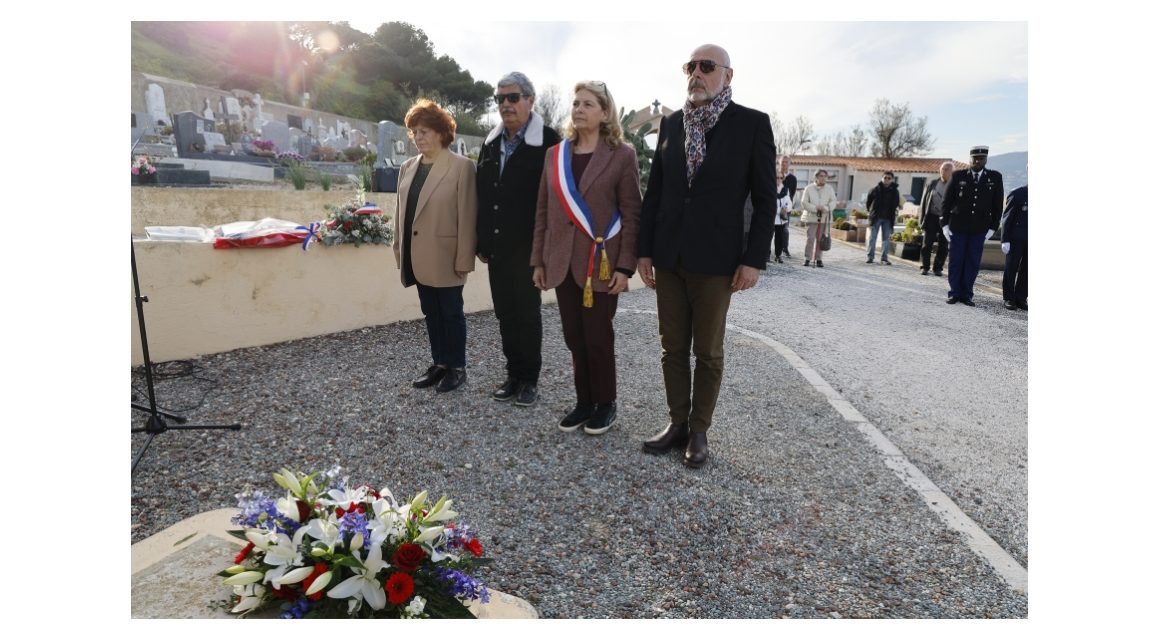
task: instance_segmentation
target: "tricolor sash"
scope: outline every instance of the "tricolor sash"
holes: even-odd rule
[[[593,241],[591,246],[583,298],[583,306],[591,308],[593,304],[592,276],[594,268],[596,251],[600,250],[601,260],[599,278],[606,281],[612,279],[605,243],[621,231],[621,211],[616,210],[607,228],[601,236],[596,234],[593,215],[580,194],[572,172],[571,159],[571,140],[565,139],[554,148],[552,159],[555,169],[552,186],[570,221]]]

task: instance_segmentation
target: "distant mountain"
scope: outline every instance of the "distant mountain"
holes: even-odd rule
[[[1004,190],[1008,193],[1016,188],[1027,185],[1027,178],[1028,152],[1014,152],[990,156],[987,162],[987,168],[1000,172],[1003,177]]]

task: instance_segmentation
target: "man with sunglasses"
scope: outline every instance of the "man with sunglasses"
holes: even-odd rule
[[[723,376],[725,324],[732,293],[752,288],[764,268],[772,235],[777,195],[775,191],[776,150],[768,114],[733,103],[730,85],[733,73],[727,51],[713,44],[697,48],[685,66],[687,98],[684,108],[662,118],[643,205],[638,240],[638,271],[647,286],[655,289],[662,351],[661,363],[670,421],[666,428],[643,444],[648,453],[663,453],[675,447],[684,447],[683,464],[696,469],[704,464],[708,456],[707,436]],[[745,202],[750,193],[753,209],[747,238],[745,234]],[[690,354],[696,357],[695,376],[690,367]]]
[[[902,206],[901,196],[892,171],[884,171],[880,182],[869,193],[866,206],[869,210],[871,228],[868,245],[868,258],[866,262],[870,264],[874,262],[876,241],[879,231],[882,235],[881,250],[881,264],[890,265],[889,256],[891,240],[897,212]]]
[[[488,135],[479,155],[476,180],[479,209],[477,219],[477,255],[487,265],[493,305],[499,324],[506,369],[505,381],[491,394],[494,401],[512,401],[519,406],[530,406],[537,400],[542,341],[541,296],[532,279],[531,252],[540,179],[547,149],[561,141],[560,135],[533,112],[535,90],[530,80],[521,72],[511,72],[498,81],[496,101],[501,121]]]

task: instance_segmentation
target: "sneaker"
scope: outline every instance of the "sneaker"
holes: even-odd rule
[[[867,264],[871,264],[874,262],[874,258],[873,257],[869,257],[866,262]]]
[[[591,417],[584,427],[584,433],[591,435],[600,435],[607,432],[615,422],[616,418],[616,406],[615,402],[604,404],[597,404]]]
[[[576,407],[559,422],[558,426],[561,431],[568,432],[572,432],[587,423],[594,411],[594,405],[588,404],[577,403]]]
[[[891,265],[892,263],[888,260],[884,259],[880,262],[885,265]]]
[[[533,383],[522,383],[519,387],[515,401],[515,405],[523,407],[531,406],[536,402],[538,395],[537,384]]]
[[[508,376],[503,384],[494,391],[491,395],[492,399],[496,401],[505,402],[515,398],[519,389],[519,381],[512,376]]]

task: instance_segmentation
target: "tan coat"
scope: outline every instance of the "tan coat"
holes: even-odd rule
[[[465,285],[467,277],[457,275],[456,271],[464,273],[474,271],[475,263],[477,200],[475,181],[475,165],[470,159],[456,154],[444,148],[437,157],[422,187],[411,227],[411,261],[414,274],[419,283],[432,287],[448,287]],[[398,206],[395,218],[395,233],[394,252],[401,279],[402,251],[402,237],[408,193],[416,173],[421,154],[408,160],[401,167],[398,182]]]
[[[827,224],[831,218],[832,211],[837,201],[833,187],[828,183],[819,188],[814,181],[806,187],[801,202],[802,211],[801,222],[806,224],[819,222]],[[816,211],[818,204],[826,209],[820,217]]]
[[[605,244],[611,270],[624,269],[634,273],[636,266],[636,247],[641,207],[639,168],[634,147],[623,143],[613,150],[601,138],[578,185],[581,196],[592,213],[596,235],[601,235],[607,228],[618,206],[621,213],[621,231]],[[548,150],[540,185],[531,257],[531,267],[544,267],[547,287],[558,287],[570,269],[578,286],[584,288],[592,242],[585,232],[572,223],[553,187],[556,171],[552,158],[555,150],[554,146]],[[594,292],[608,292],[608,281],[599,280],[599,255],[598,251],[591,278]]]

